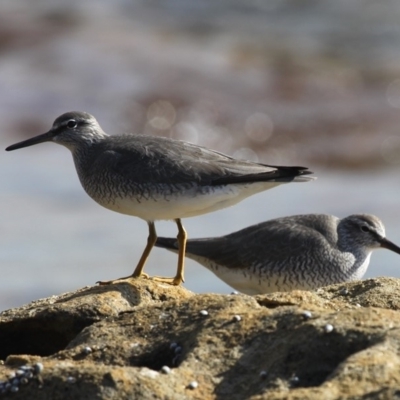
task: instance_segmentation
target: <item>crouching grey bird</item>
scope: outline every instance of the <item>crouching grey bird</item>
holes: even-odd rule
[[[371,215],[352,215],[342,219],[329,215],[317,214],[291,216],[270,220],[221,237],[188,240],[186,244],[186,256],[202,264],[230,286],[241,292],[252,295],[278,291],[305,290],[313,290],[326,285],[361,279],[368,268],[372,251],[378,248],[385,248],[400,254],[400,247],[386,239],[384,226],[378,217]],[[178,245],[175,239],[159,237],[154,245],[177,252]]]

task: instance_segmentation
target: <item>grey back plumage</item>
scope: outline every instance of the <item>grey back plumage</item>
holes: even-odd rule
[[[72,149],[77,167],[83,163],[86,168],[80,168],[85,174],[94,175],[101,169],[111,170],[115,176],[141,184],[148,182],[168,184],[179,184],[183,182],[195,182],[200,185],[217,185],[263,181],[289,182],[301,176],[301,180],[312,180],[313,178],[303,176],[313,173],[303,167],[273,167],[268,165],[239,160],[215,151],[183,141],[167,138],[144,135],[130,135],[108,136],[102,131],[94,117],[88,118],[86,112],[82,117],[77,113],[68,113],[65,119],[77,114],[79,118],[75,117],[81,125],[78,133],[65,131],[58,135],[55,141],[64,145],[72,142],[75,137],[79,136],[80,146]],[[95,139],[91,136],[94,127],[102,133]],[[85,146],[81,144],[82,136],[87,142]]]
[[[193,181],[200,185],[223,185],[233,183],[245,183],[261,181],[289,182],[299,177],[300,182],[314,179],[306,176],[313,173],[306,168],[302,167],[278,167],[236,159],[216,151],[187,142],[167,138],[144,135],[127,135],[109,136],[102,129],[95,118],[88,113],[75,111],[63,114],[55,120],[51,129],[48,133],[41,135],[41,141],[28,140],[8,147],[7,151],[46,141],[53,141],[70,149],[73,154],[76,166],[80,174],[96,175],[100,169],[106,170],[127,180],[131,179],[138,183],[148,182],[174,184]]]

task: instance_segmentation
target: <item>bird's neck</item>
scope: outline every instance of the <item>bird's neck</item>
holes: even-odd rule
[[[346,280],[358,280],[362,278],[367,270],[370,260],[371,255],[372,251],[368,251],[360,255],[360,254],[355,258],[353,263],[349,263],[346,268],[342,268],[345,276]]]
[[[365,273],[369,263],[372,250],[367,247],[360,244],[358,238],[354,236],[354,233],[349,232],[345,227],[338,225],[338,238],[337,245],[338,249],[347,260],[348,261],[342,263],[341,268],[344,274],[351,280],[360,279]]]

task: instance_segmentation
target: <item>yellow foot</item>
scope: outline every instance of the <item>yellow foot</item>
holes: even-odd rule
[[[119,278],[114,280],[106,281],[97,281],[96,284],[103,285],[107,285],[111,284],[124,280],[126,280],[138,278],[142,278],[149,279],[149,275],[145,273],[143,273],[139,276],[136,276],[132,275],[125,277]]]
[[[155,276],[155,277],[150,278],[158,282],[168,283],[169,284],[179,286],[182,282],[183,284],[184,280],[183,277],[179,276],[175,276],[174,278],[160,277]]]

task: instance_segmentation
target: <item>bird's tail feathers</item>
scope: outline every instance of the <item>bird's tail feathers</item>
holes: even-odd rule
[[[264,165],[268,167],[276,168],[276,170],[271,171],[264,173],[255,173],[243,175],[225,176],[218,178],[214,179],[211,183],[213,185],[219,185],[241,183],[250,183],[267,181],[272,182],[280,182],[284,183],[289,182],[307,182],[316,179],[315,177],[309,177],[313,172],[309,170],[305,167],[278,167],[276,166]]]
[[[307,176],[302,175],[295,177],[293,180],[293,182],[308,182],[313,181],[317,179],[317,177],[311,176]]]
[[[178,243],[176,238],[170,238],[162,237],[158,237],[156,242],[155,245],[157,247],[164,248],[173,251],[177,251],[178,249]]]

